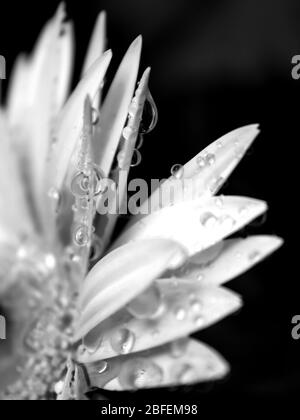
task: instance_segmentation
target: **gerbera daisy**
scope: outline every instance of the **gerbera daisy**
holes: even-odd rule
[[[148,87],[150,69],[145,70],[136,89],[142,41],[140,36],[130,46],[104,99],[102,93],[104,78],[112,56],[111,51],[105,51],[105,13],[99,15],[84,64],[81,79],[73,93],[68,97],[72,67],[73,47],[72,24],[65,21],[64,7],[60,6],[55,16],[46,25],[31,56],[19,56],[12,74],[6,104],[0,111],[0,201],[0,296],[1,310],[8,320],[6,341],[1,342],[0,381],[4,399],[83,399],[91,388],[123,390],[177,385],[217,379],[227,374],[230,366],[218,353],[207,345],[189,337],[193,333],[214,323],[241,307],[241,298],[222,285],[251,267],[279,247],[283,240],[272,235],[225,239],[267,210],[266,203],[257,199],[216,195],[259,132],[257,125],[249,125],[233,131],[217,140],[185,165],[174,165],[170,177],[140,204],[143,192],[127,203],[127,184],[130,167],[140,163],[142,140],[156,125],[157,111]],[[112,242],[112,235],[119,211],[125,207],[134,213],[129,224],[118,238]]]

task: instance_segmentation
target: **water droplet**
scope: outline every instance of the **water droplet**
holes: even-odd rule
[[[102,253],[103,249],[103,242],[100,238],[100,237],[94,234],[93,236],[90,253],[90,261],[92,262],[97,261],[100,257]]]
[[[217,207],[222,208],[224,204],[223,198],[220,196],[219,196],[215,198],[215,203]]]
[[[129,166],[134,167],[135,167],[139,165],[140,164],[142,160],[142,156],[139,150],[138,149],[134,149],[132,158],[131,165]]]
[[[206,165],[206,159],[202,156],[201,155],[197,157],[196,162],[199,168],[200,169],[204,168]]]
[[[217,221],[217,219],[215,215],[213,213],[209,212],[204,212],[200,217],[200,221],[202,225],[206,228],[210,228],[214,227]]]
[[[191,307],[193,312],[198,313],[203,309],[203,306],[201,302],[196,298],[192,298],[191,301]]]
[[[83,342],[83,344],[85,351],[91,355],[92,355],[97,352],[100,348],[102,344],[103,338],[101,334],[97,334],[96,338],[93,334],[91,334],[84,337]]]
[[[95,125],[99,122],[99,112],[96,108],[92,108],[92,124]]]
[[[190,340],[186,337],[182,338],[181,338],[175,341],[170,344],[170,350],[172,357],[177,358],[182,357],[186,352],[189,341]]]
[[[197,378],[197,373],[196,375],[197,370],[194,367],[187,363],[185,363],[178,367],[176,374],[175,372],[175,374],[176,380],[181,384],[186,384],[194,382]]]
[[[164,309],[164,304],[161,292],[157,285],[153,285],[147,290],[127,305],[127,309],[131,315],[139,319],[151,319],[156,318],[162,314]]]
[[[121,328],[121,329],[114,331],[112,334],[110,341],[112,349],[118,354],[127,354],[131,352],[134,346],[135,342],[135,334],[126,328]]]
[[[231,229],[236,223],[236,221],[229,215],[225,215],[221,217],[220,222],[221,223],[223,228],[227,230]]]
[[[219,178],[215,178],[209,187],[210,190],[212,194],[216,194],[219,189],[220,189],[224,182],[224,178],[222,177],[217,177]]]
[[[58,190],[54,187],[51,187],[48,192],[48,194],[49,198],[50,198],[55,201],[58,202],[60,198],[60,194]]]
[[[139,149],[143,146],[144,139],[144,136],[141,134],[139,134],[138,140],[136,145],[136,149],[140,150]]]
[[[253,263],[259,261],[259,260],[261,256],[260,252],[257,250],[252,251],[249,255],[249,260]]]
[[[155,387],[161,383],[163,379],[163,371],[159,365],[148,359],[140,357],[127,361],[122,365],[119,377],[119,381],[122,386],[127,389],[134,389]]]
[[[128,140],[131,136],[133,132],[132,128],[128,126],[126,126],[123,130],[122,134],[125,140]]]
[[[79,201],[79,206],[82,208],[80,209],[84,209],[85,210],[89,208],[89,203],[90,203],[89,199],[84,197],[85,198],[81,198]],[[79,209],[76,206],[77,210]]]
[[[86,246],[89,242],[89,232],[88,227],[84,225],[79,225],[81,226],[78,226],[74,229],[73,236],[74,241],[77,246]]]
[[[107,371],[108,367],[108,362],[103,360],[98,363],[97,364],[97,372],[100,374],[102,374]]]
[[[204,275],[202,273],[198,273],[197,275],[197,279],[198,281],[202,281],[204,279]]]
[[[156,105],[150,92],[149,91],[144,106],[142,118],[142,122],[140,126],[140,132],[143,134],[147,134],[151,132],[155,127],[157,123],[158,119],[158,114]]]
[[[216,159],[214,154],[210,153],[208,155],[207,153],[206,160],[207,164],[211,166],[215,163],[215,159]]]
[[[197,327],[202,327],[204,324],[204,319],[202,315],[196,315],[196,317],[194,319],[194,323],[195,323]]]
[[[181,179],[183,177],[184,173],[184,167],[180,164],[174,164],[171,169],[171,175],[175,177],[177,179]]]
[[[184,320],[186,316],[186,312],[184,308],[183,307],[179,307],[175,309],[175,316],[177,320],[182,321]]]
[[[219,149],[223,147],[223,145],[222,141],[218,141],[217,144],[216,144]]]
[[[90,183],[89,176],[82,172],[79,172],[72,178],[70,188],[73,195],[76,196],[81,197],[87,195],[89,192],[89,187]]]

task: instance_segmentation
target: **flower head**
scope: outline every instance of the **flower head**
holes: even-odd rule
[[[72,94],[68,96],[72,67],[73,45],[72,29],[61,6],[42,31],[32,56],[19,56],[13,73],[6,105],[0,112],[0,201],[0,302],[12,325],[12,336],[6,344],[11,354],[0,362],[3,397],[19,399],[82,399],[91,387],[119,390],[186,384],[222,378],[228,371],[229,365],[217,352],[205,344],[188,337],[194,332],[207,327],[241,307],[241,297],[221,285],[245,271],[279,247],[282,239],[272,236],[251,236],[245,239],[225,239],[267,210],[266,203],[257,199],[216,195],[259,132],[257,125],[249,125],[233,131],[213,143],[183,166],[174,164],[170,178],[158,186],[142,203],[137,203],[143,194],[128,202],[126,193],[130,167],[140,163],[142,140],[156,125],[157,111],[148,87],[150,69],[145,70],[136,89],[142,41],[139,36],[130,46],[104,99],[102,93],[103,82],[112,56],[111,51],[105,51],[105,13],[99,15],[84,65],[81,79]],[[124,206],[134,213],[129,224],[115,241],[111,239],[119,211]]]

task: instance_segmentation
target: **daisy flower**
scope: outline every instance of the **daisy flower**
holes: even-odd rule
[[[127,200],[128,175],[130,168],[140,163],[143,138],[155,127],[158,113],[148,87],[150,68],[146,69],[137,83],[142,40],[139,36],[129,47],[106,94],[102,93],[105,77],[112,55],[111,50],[105,51],[105,13],[100,14],[95,25],[79,82],[73,93],[69,95],[74,46],[72,24],[66,21],[64,7],[60,6],[55,15],[45,26],[31,55],[18,57],[11,77],[6,103],[0,110],[0,304],[7,321],[7,340],[1,341],[0,382],[3,399],[84,399],[90,389],[126,390],[194,383],[222,378],[229,370],[229,364],[211,347],[190,337],[193,333],[218,321],[241,307],[241,297],[222,285],[247,270],[280,246],[283,240],[273,236],[228,237],[265,212],[267,203],[252,198],[216,195],[259,132],[257,125],[249,125],[235,130],[215,141],[185,165],[173,165],[170,178],[157,186],[147,198],[142,188]],[[133,214],[129,223],[115,241],[111,238],[121,208]]]

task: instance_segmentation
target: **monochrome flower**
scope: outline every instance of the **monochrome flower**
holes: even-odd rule
[[[18,57],[11,79],[6,104],[0,111],[0,304],[10,321],[7,342],[1,355],[0,368],[3,399],[84,399],[89,389],[127,390],[195,383],[222,378],[229,370],[229,365],[213,348],[189,336],[195,332],[207,327],[239,309],[242,304],[240,296],[224,287],[224,283],[243,273],[282,245],[281,238],[265,235],[225,239],[268,210],[265,201],[244,197],[216,195],[260,131],[255,123],[235,130],[214,142],[183,166],[174,164],[169,179],[162,183],[141,203],[134,199],[135,209],[129,223],[115,241],[112,237],[120,209],[127,202],[126,189],[130,168],[140,163],[142,142],[157,123],[157,110],[148,87],[150,69],[145,69],[136,88],[142,41],[140,36],[129,47],[105,96],[103,92],[104,79],[112,56],[111,50],[105,51],[105,14],[101,13],[97,20],[78,85],[69,97],[74,47],[72,24],[65,20],[64,7],[60,6],[56,14],[43,29],[32,55]]]

